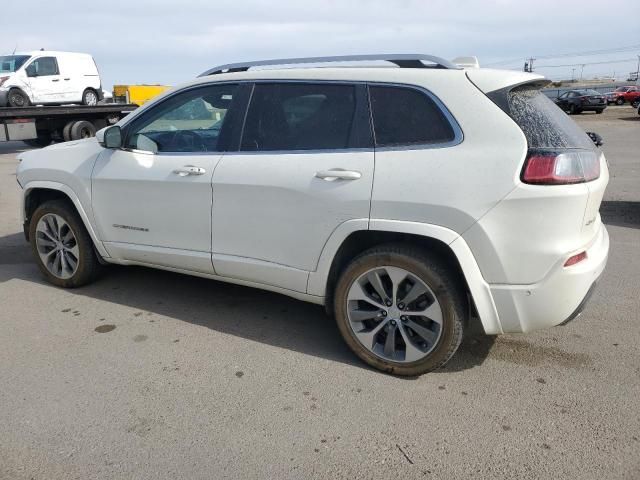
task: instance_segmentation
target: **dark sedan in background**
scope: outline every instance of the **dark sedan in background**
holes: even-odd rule
[[[563,110],[572,114],[577,114],[586,111],[594,111],[599,114],[603,112],[607,105],[606,97],[602,93],[589,89],[582,89],[580,90],[571,90],[563,93],[563,94],[556,98],[555,103]]]

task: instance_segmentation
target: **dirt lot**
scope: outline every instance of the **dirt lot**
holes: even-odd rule
[[[469,336],[452,362],[441,371],[407,381],[367,369],[344,346],[335,327],[320,308],[271,293],[163,272],[136,268],[113,268],[96,284],[74,291],[59,290],[43,282],[20,232],[15,154],[25,146],[19,142],[0,145],[0,479],[321,478],[574,478],[589,479],[640,478],[640,294],[640,119],[630,107],[610,107],[603,115],[585,114],[574,117],[584,128],[602,134],[612,174],[602,211],[612,239],[609,266],[585,314],[569,325],[527,335],[499,337]]]

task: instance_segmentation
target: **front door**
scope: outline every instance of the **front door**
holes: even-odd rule
[[[211,215],[212,193],[211,183],[213,172],[222,155],[222,144],[227,134],[227,114],[238,85],[219,84],[194,88],[173,95],[145,112],[123,128],[124,148],[117,150],[105,150],[96,162],[92,178],[93,210],[100,237],[109,253],[116,258],[186,270],[213,273],[211,261]]]
[[[240,152],[226,153],[216,169],[213,180],[213,263],[218,274],[249,281],[305,292],[308,272],[315,270],[323,247],[333,231],[344,222],[353,219],[368,219],[374,166],[374,156],[368,118],[365,86],[348,84],[283,82],[279,83],[257,83],[254,87],[244,126]]]
[[[46,103],[59,103],[65,101],[65,87],[62,81],[59,72],[59,67],[55,57],[41,57],[32,61],[26,68],[26,72],[31,93],[31,99],[33,104]]]

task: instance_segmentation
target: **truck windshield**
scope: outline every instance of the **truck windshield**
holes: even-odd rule
[[[0,73],[12,73],[19,69],[30,57],[26,55],[10,55],[8,56],[0,56]]]

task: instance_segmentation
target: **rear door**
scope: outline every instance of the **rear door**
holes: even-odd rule
[[[366,89],[364,85],[343,83],[268,83],[255,84],[246,118],[239,151],[226,153],[216,168],[213,180],[213,262],[217,274],[304,292],[309,271],[315,271],[323,246],[333,231],[344,222],[354,219],[368,219],[374,167],[374,155],[367,111]]]
[[[27,79],[32,93],[32,103],[59,103],[65,101],[64,87],[61,81],[59,66],[55,56],[40,57],[32,61],[26,68]]]

